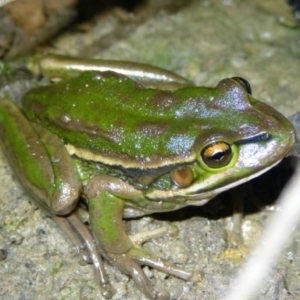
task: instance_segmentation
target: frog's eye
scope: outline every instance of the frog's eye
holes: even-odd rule
[[[193,172],[190,167],[186,166],[182,166],[184,167],[179,167],[176,169],[171,173],[172,179],[175,184],[180,187],[186,187],[190,185],[193,181],[194,180],[194,176]]]
[[[213,168],[220,168],[225,166],[230,163],[231,160],[233,156],[233,153],[230,145],[224,142],[216,142],[207,146],[203,149],[201,153],[202,159],[207,166]]]
[[[245,79],[241,77],[233,77],[231,78],[239,82],[242,86],[247,92],[247,93],[251,95],[252,93],[252,91],[250,83]]]

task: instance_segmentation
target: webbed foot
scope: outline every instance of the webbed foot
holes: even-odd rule
[[[188,271],[171,263],[164,259],[157,257],[146,250],[138,246],[133,246],[130,250],[125,253],[120,254],[110,253],[105,255],[108,260],[114,265],[119,268],[122,272],[130,276],[134,280],[136,284],[139,288],[149,299],[162,300],[169,299],[170,297],[169,293],[165,291],[156,291],[152,286],[150,281],[145,274],[141,266],[148,266],[152,268],[167,274],[173,275],[180,278],[184,280],[197,282],[202,280],[202,273],[194,271]]]
[[[132,241],[125,231],[122,219],[122,214],[124,206],[124,202],[120,199],[108,193],[95,198],[89,199],[89,209],[91,229],[97,243],[97,247],[103,256],[124,273],[128,275],[133,279],[140,290],[151,300],[164,300],[170,298],[169,293],[165,291],[157,291],[152,285],[150,281],[144,272],[141,266],[148,266],[164,273],[169,274],[188,281],[199,281],[203,278],[201,272],[188,271],[150,253],[139,245],[147,240],[167,234],[175,234],[177,231],[176,227],[165,227],[141,234],[133,235]]]

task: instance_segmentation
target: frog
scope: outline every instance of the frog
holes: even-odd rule
[[[104,261],[108,261],[122,272],[130,276],[144,295],[150,299],[164,300],[170,298],[169,291],[155,289],[141,267],[146,266],[187,281],[198,281],[202,279],[199,270],[188,270],[153,254],[142,247],[144,241],[167,233],[169,229],[163,228],[135,239],[129,236],[124,227],[123,219],[138,218],[151,214],[177,210],[187,206],[202,206],[219,194],[242,184],[264,173],[280,162],[291,150],[295,141],[294,127],[282,114],[269,105],[254,98],[248,81],[240,77],[222,78],[215,87],[199,86],[175,73],[156,67],[140,63],[77,58],[53,54],[49,54],[36,61],[31,68],[54,80],[47,85],[33,88],[25,94],[20,104],[4,97],[0,101],[0,146],[6,158],[25,190],[36,204],[56,223],[77,246],[85,261],[93,264],[103,297],[111,299],[115,292],[104,270]]]

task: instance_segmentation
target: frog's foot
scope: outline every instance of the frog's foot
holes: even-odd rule
[[[74,211],[70,216],[64,217],[54,216],[53,219],[59,226],[68,236],[71,241],[74,242],[83,258],[84,262],[93,264],[96,275],[101,288],[101,292],[103,296],[107,299],[112,298],[115,293],[114,289],[109,282],[106,274],[104,270],[103,260],[99,254],[95,245],[94,240],[90,231],[89,230],[77,215]]]
[[[169,293],[165,291],[156,291],[152,286],[150,281],[145,274],[141,267],[142,265],[146,265],[151,267],[157,270],[180,278],[189,281],[195,281],[193,282],[201,281],[203,276],[201,272],[192,271],[188,271],[173,264],[148,252],[139,246],[135,246],[125,253],[121,254],[108,253],[106,256],[109,261],[123,272],[131,277],[139,288],[149,299],[154,300],[162,300],[169,299],[170,297]]]
[[[129,235],[129,237],[133,244],[137,245],[141,245],[142,244],[146,241],[161,237],[168,236],[169,236],[173,237],[177,235],[179,231],[176,225],[170,225],[168,226],[163,226],[156,229],[143,232],[134,234],[135,235]]]

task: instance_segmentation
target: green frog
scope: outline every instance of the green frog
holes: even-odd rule
[[[140,290],[150,299],[169,299],[168,291],[156,291],[140,266],[145,265],[188,281],[198,281],[201,277],[198,272],[185,269],[148,252],[136,241],[130,238],[123,227],[123,218],[136,218],[147,214],[177,210],[188,205],[203,205],[218,194],[258,176],[273,167],[289,153],[294,143],[295,136],[293,127],[287,119],[272,107],[252,97],[250,84],[242,77],[224,78],[214,87],[196,86],[185,78],[163,69],[136,63],[78,59],[55,55],[48,55],[39,61],[38,67],[46,75],[60,80],[49,85],[35,88],[26,93],[20,107],[7,99],[0,99],[0,125],[1,147],[17,177],[36,204],[44,210],[66,233],[79,247],[86,261],[93,263],[103,294],[106,298],[111,298],[115,292],[104,271],[103,257],[133,279]],[[88,212],[89,222],[88,227],[80,214],[82,210]]]

